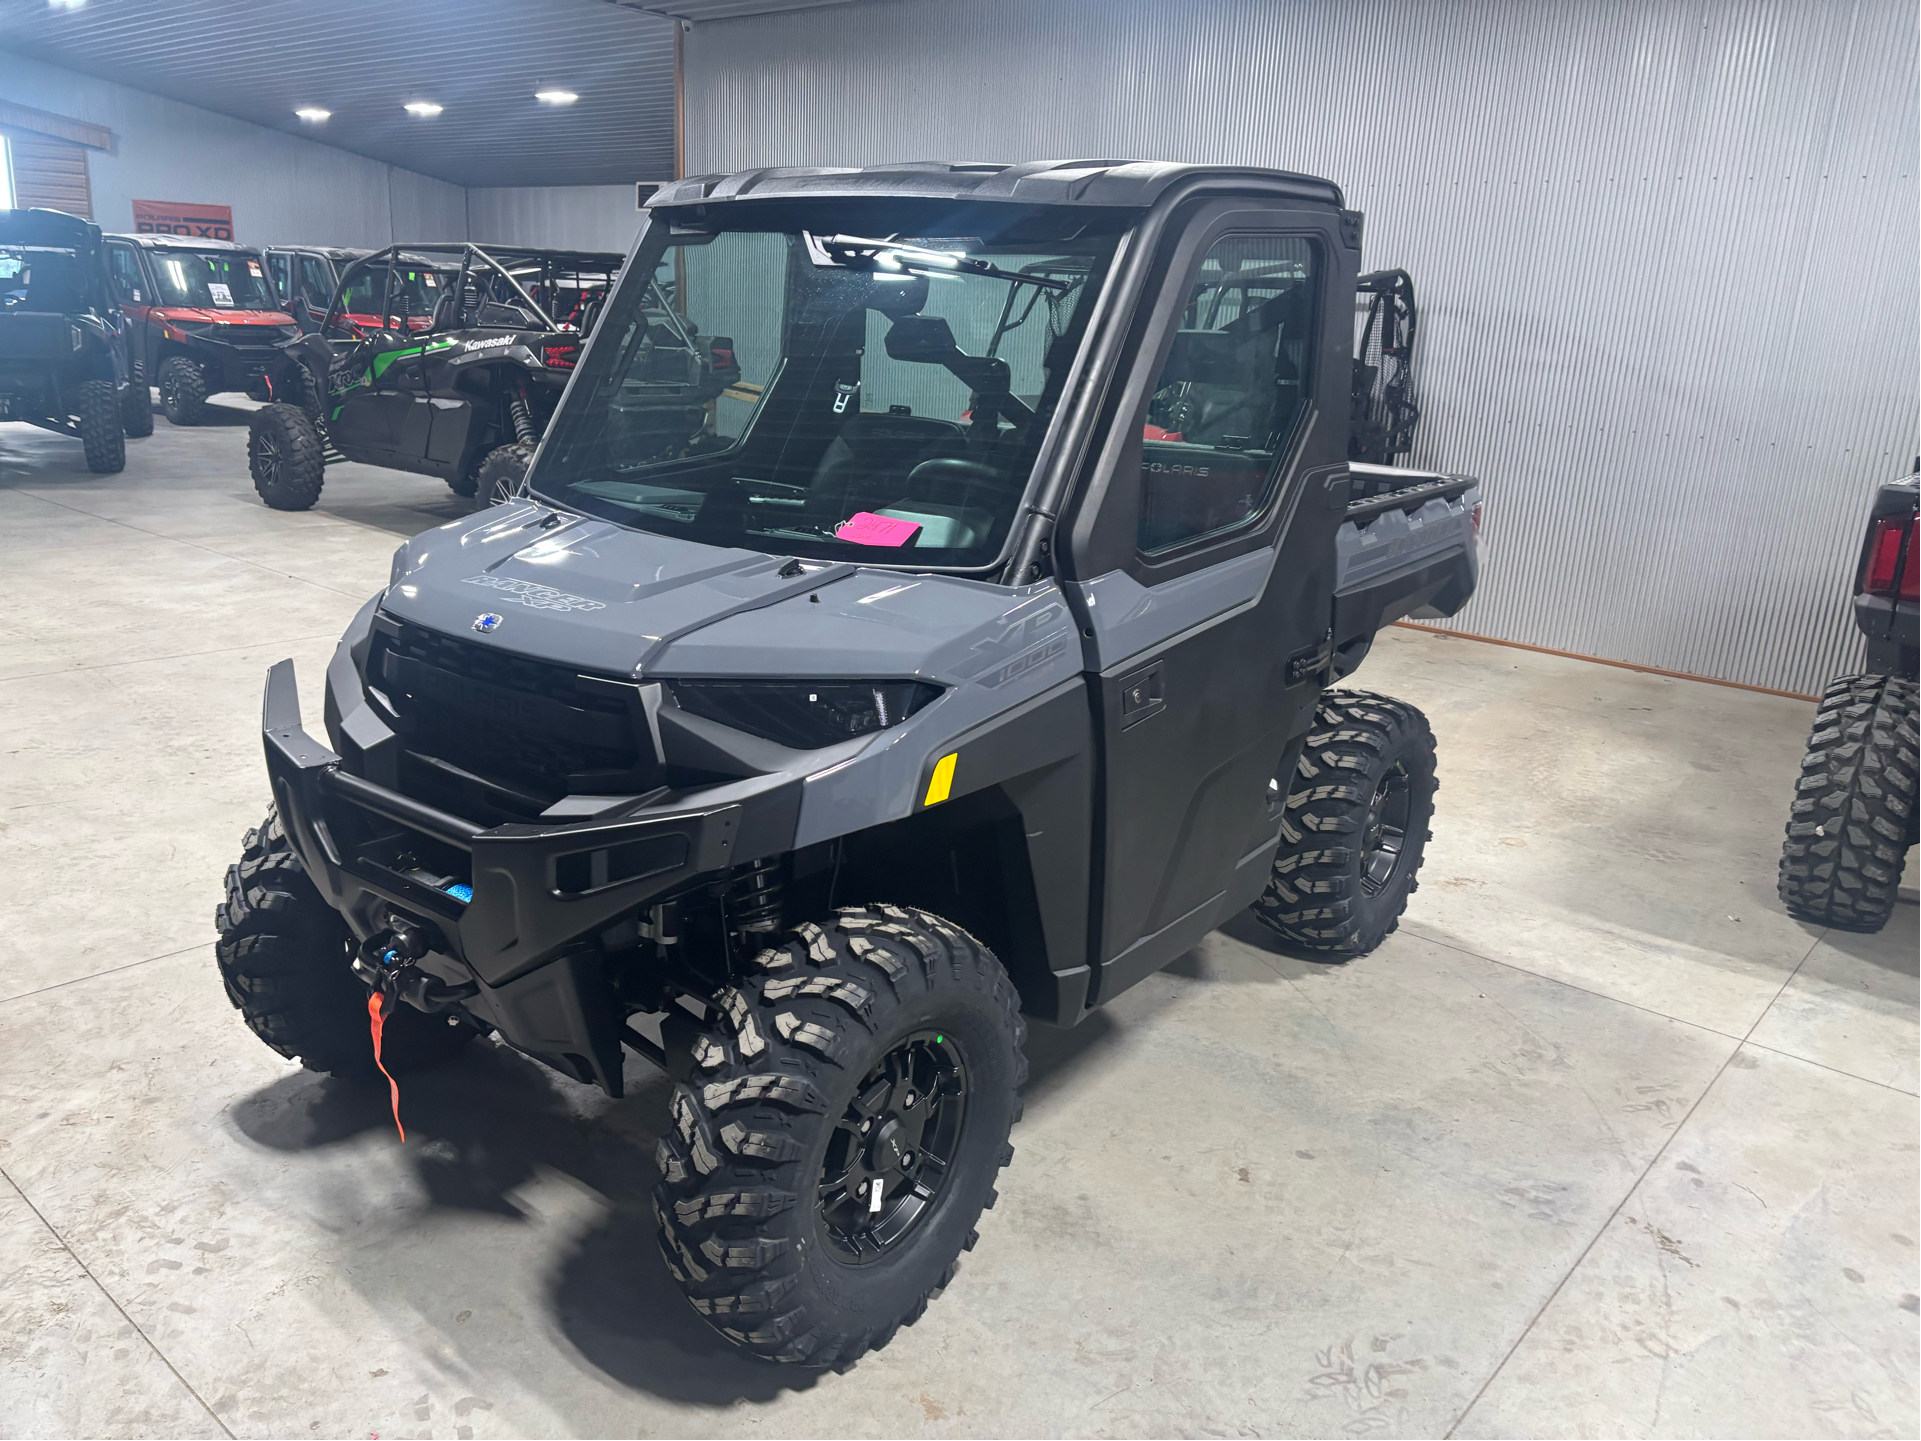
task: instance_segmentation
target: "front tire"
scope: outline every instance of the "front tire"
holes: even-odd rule
[[[110,381],[90,381],[80,384],[75,398],[78,426],[88,469],[96,473],[116,473],[124,469],[126,456],[124,435],[115,387]]]
[[[1426,718],[1413,706],[1365,691],[1335,690],[1322,695],[1282,812],[1282,840],[1267,887],[1253,909],[1258,919],[1313,960],[1341,961],[1368,954],[1393,932],[1417,883],[1437,790],[1434,740]]]
[[[1839,678],[1828,685],[1819,704],[1790,812],[1778,875],[1778,893],[1790,915],[1811,923],[1856,932],[1879,932],[1893,911],[1908,848],[1915,843],[1917,812],[1917,688],[1914,680],[1871,674]]]
[[[269,507],[285,511],[304,511],[317,502],[324,484],[324,446],[310,416],[296,405],[277,403],[256,410],[249,423],[248,448],[249,468],[257,493]]]
[[[167,359],[161,367],[157,378],[162,407],[172,425],[189,426],[197,424],[204,415],[208,393],[205,378],[199,367],[185,357],[177,355]]]
[[[259,828],[246,833],[241,861],[227,870],[225,902],[216,909],[216,959],[227,996],[254,1034],[277,1053],[310,1069],[364,1084],[381,1080],[370,1041],[367,990],[351,971],[355,940],[343,919],[328,905],[306,875],[274,809]],[[383,1028],[382,1059],[394,1076],[444,1063],[473,1038],[474,1031],[403,1003],[394,1007]]]
[[[958,926],[925,912],[884,905],[843,909],[823,925],[809,922],[754,960],[752,979],[720,995],[714,1024],[695,1041],[693,1082],[675,1086],[669,1131],[660,1141],[656,1209],[668,1266],[696,1309],[737,1346],[766,1359],[843,1368],[917,1320],[977,1239],[976,1222],[995,1201],[994,1178],[1012,1156],[1008,1133],[1020,1114],[1025,1032],[1012,983],[993,954]]]
[[[133,438],[151,437],[154,427],[151,391],[143,380],[133,380],[121,395],[121,423],[125,436]]]

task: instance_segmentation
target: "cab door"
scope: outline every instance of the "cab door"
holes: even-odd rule
[[[1351,365],[1351,300],[1359,250],[1330,207],[1235,200],[1200,203],[1160,246],[1110,397],[1104,436],[1068,522],[1064,586],[1083,626],[1085,664],[1101,747],[1103,804],[1094,842],[1099,874],[1091,1003],[1104,1001],[1177,957],[1261,892],[1273,861],[1287,788],[1327,665],[1336,530],[1345,500],[1345,389]]]
[[[407,443],[412,433],[417,386],[408,383],[418,372],[419,343],[389,314],[391,277],[386,266],[350,268],[329,315],[328,336],[343,332],[355,337],[336,361],[334,371],[348,383],[334,392],[329,431],[334,443],[349,456],[365,455],[380,462],[402,462],[408,453]],[[369,295],[367,309],[347,313],[351,295],[358,294],[363,286]]]
[[[109,276],[115,298],[126,320],[125,332],[129,364],[136,379],[151,384],[154,377],[150,316],[156,297],[143,271],[138,250],[126,242],[108,241],[104,248]]]

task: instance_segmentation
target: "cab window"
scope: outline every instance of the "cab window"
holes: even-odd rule
[[[1265,509],[1310,394],[1314,323],[1321,276],[1315,246],[1303,237],[1231,234],[1210,248],[1189,288],[1179,326],[1143,418],[1142,477],[1137,546],[1152,556],[1237,527]]]
[[[130,246],[113,244],[106,247],[107,265],[117,300],[121,305],[151,303],[145,293],[137,256]]]
[[[299,255],[294,258],[297,286],[295,293],[313,309],[324,312],[332,301],[335,281],[331,271],[323,258],[307,255]]]

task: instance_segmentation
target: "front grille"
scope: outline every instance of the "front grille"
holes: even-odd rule
[[[478,821],[529,819],[568,794],[628,794],[651,789],[659,771],[634,685],[504,653],[493,648],[383,617],[369,659],[369,680],[389,698],[400,720],[403,750],[400,780],[405,792]]]

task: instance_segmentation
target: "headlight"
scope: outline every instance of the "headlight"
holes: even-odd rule
[[[772,681],[685,680],[669,682],[676,702],[683,710],[794,749],[816,749],[897,724],[941,695],[941,687],[921,681]]]

